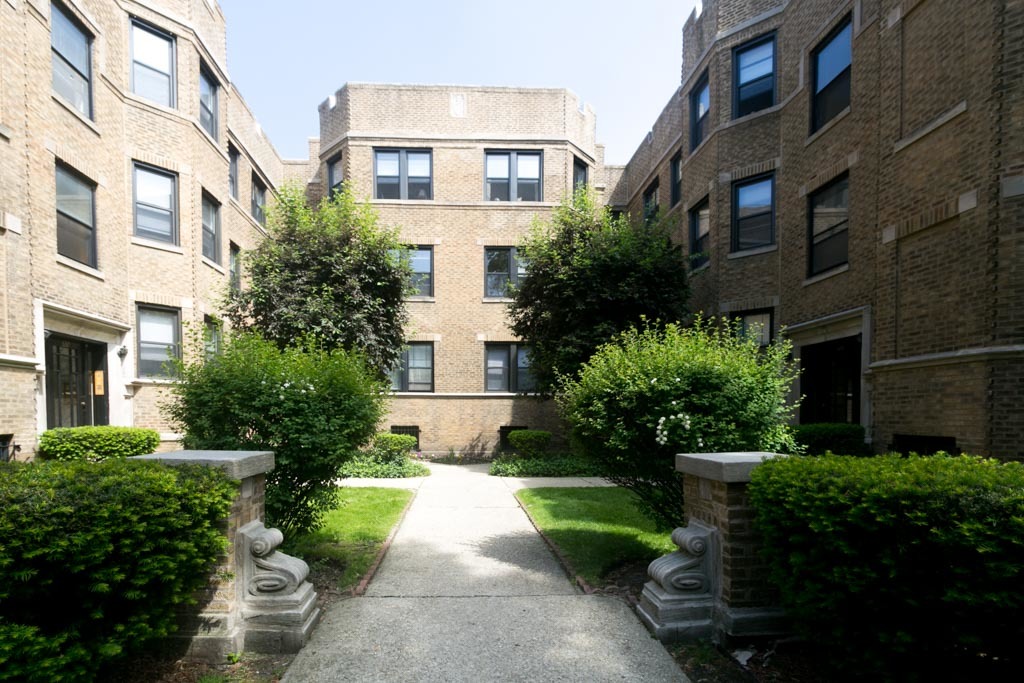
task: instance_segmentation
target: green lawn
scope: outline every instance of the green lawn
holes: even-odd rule
[[[668,533],[655,532],[653,523],[639,513],[633,505],[633,494],[622,488],[538,488],[520,490],[516,495],[535,523],[551,541],[561,549],[577,573],[589,583],[596,584],[610,571],[630,562],[647,562],[676,549]]]
[[[339,488],[338,495],[341,505],[326,516],[324,526],[315,532],[286,540],[282,551],[303,558],[314,569],[328,568],[338,575],[337,588],[343,590],[356,584],[369,568],[386,538],[413,494],[410,490],[379,488]]]

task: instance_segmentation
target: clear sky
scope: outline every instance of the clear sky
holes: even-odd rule
[[[230,76],[279,152],[286,158],[306,158],[308,137],[318,137],[317,105],[347,82],[486,85],[569,88],[589,104],[597,113],[598,141],[605,144],[607,163],[625,164],[681,81],[681,29],[697,0],[517,0],[511,4],[478,0],[393,0],[380,2],[341,0],[218,0],[227,20],[228,67]]]

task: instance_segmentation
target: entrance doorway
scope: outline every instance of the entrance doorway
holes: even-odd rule
[[[860,423],[861,373],[861,339],[858,335],[821,343],[803,346],[800,350],[801,373],[800,384],[804,398],[800,407],[800,422],[804,424],[821,422]]]
[[[46,366],[47,428],[105,425],[109,423],[107,365],[106,356],[106,345],[47,332],[45,344]]]

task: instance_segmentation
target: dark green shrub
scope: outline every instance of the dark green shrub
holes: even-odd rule
[[[176,606],[191,601],[192,593],[206,584],[216,560],[227,546],[222,527],[238,487],[219,470],[201,467],[171,468],[150,462],[127,461],[119,458],[99,463],[55,462],[0,465],[0,681],[90,681],[101,664],[174,630]]]
[[[825,645],[836,657],[855,659],[861,672],[874,665],[920,664],[956,654],[1002,657],[1016,653],[1021,636],[1020,616],[1024,607],[1024,465],[967,457],[903,457],[889,455],[863,459],[838,456],[778,458],[755,469],[749,489],[766,558],[790,616],[807,636]]]
[[[425,465],[410,459],[416,444],[416,438],[410,435],[386,433],[377,433],[370,447],[356,456],[341,467],[340,473],[341,477],[366,478],[401,478],[430,475],[430,471]]]
[[[518,456],[525,459],[542,458],[547,454],[553,436],[549,431],[524,429],[509,432],[508,439],[510,444]]]
[[[340,466],[370,440],[387,404],[387,387],[365,364],[360,356],[339,349],[327,351],[311,345],[282,349],[252,333],[228,338],[220,355],[180,366],[180,381],[171,388],[175,399],[164,408],[183,434],[185,448],[235,450],[274,450],[276,467],[267,475],[266,511],[269,522],[291,532],[318,528],[324,512],[336,506],[335,481],[340,475]]]
[[[403,434],[395,434],[383,432],[376,435],[367,453],[375,460],[387,464],[400,464],[409,458],[415,448],[417,440],[414,436]]]
[[[796,443],[804,449],[804,453],[808,455],[824,455],[826,451],[840,455],[868,456],[872,454],[870,447],[865,443],[865,434],[863,426],[858,424],[838,423],[811,423],[793,426],[793,433]]]
[[[564,378],[557,397],[562,414],[572,428],[577,447],[584,456],[597,462],[608,479],[636,493],[646,514],[663,527],[681,526],[683,519],[682,477],[674,468],[675,453],[747,451],[792,452],[795,446],[786,423],[792,410],[786,399],[797,369],[788,361],[789,343],[781,340],[763,349],[733,326],[698,320],[691,329],[669,324],[663,329],[629,330],[614,343],[602,346],[575,378]]]
[[[84,426],[71,428],[58,428],[45,431],[40,438],[38,452],[43,459],[100,461],[114,457],[128,457],[153,453],[160,444],[159,434],[155,430],[142,428],[107,426]]]
[[[595,463],[579,457],[568,455],[550,455],[543,458],[527,459],[503,456],[493,459],[488,473],[493,476],[514,477],[596,477],[603,476],[600,467]]]

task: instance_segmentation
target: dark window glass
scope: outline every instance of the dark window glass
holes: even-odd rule
[[[64,167],[57,165],[56,173],[57,250],[59,254],[92,267],[96,267],[95,208],[95,188]]]
[[[412,284],[416,289],[416,294],[420,296],[433,296],[433,265],[432,261],[433,249],[428,246],[418,246],[410,250],[410,260],[412,272]]]
[[[252,179],[251,206],[251,216],[261,225],[266,225],[266,214],[265,210],[266,202],[266,187],[254,173]]]
[[[690,247],[691,269],[699,268],[709,262],[710,239],[709,200],[706,198],[690,210],[689,214],[690,232]]]
[[[812,132],[817,130],[850,105],[850,88],[852,53],[851,37],[852,29],[849,18],[842,24],[812,54],[812,61],[814,72],[814,88],[812,104]]]
[[[241,287],[241,264],[240,249],[235,243],[229,243],[229,284],[232,291],[240,291]]]
[[[204,194],[202,200],[202,255],[214,263],[220,264],[220,232],[219,205],[213,200]]]
[[[529,348],[525,345],[519,344],[487,344],[485,348],[485,389],[489,392],[529,392],[535,390],[535,382],[530,370]]]
[[[485,297],[507,297],[509,293],[509,288],[518,284],[527,275],[527,264],[526,259],[518,255],[515,247],[490,247],[485,249]]]
[[[229,145],[228,151],[229,155],[229,191],[231,197],[238,199],[239,158],[239,153],[234,147]]]
[[[710,93],[708,77],[706,72],[697,83],[691,92],[690,97],[691,119],[691,139],[690,148],[692,152],[706,137],[709,118],[710,102]]]
[[[205,68],[201,68],[199,84],[200,106],[200,124],[214,139],[218,140],[218,85],[216,80],[209,74]]]
[[[57,3],[51,3],[52,84],[55,91],[65,100],[86,117],[92,118],[91,95],[91,38]]]
[[[814,275],[846,263],[848,259],[849,187],[848,176],[844,175],[809,196],[809,238],[810,244],[808,270],[809,275]]]
[[[432,154],[430,150],[375,150],[375,198],[382,199],[425,200],[432,199]]]
[[[433,392],[433,342],[415,342],[409,344],[407,349],[403,352],[399,366],[391,371],[392,390],[397,391],[420,392]]]
[[[769,37],[738,49],[735,53],[735,116],[740,117],[773,106],[775,102],[774,51],[774,37]]]
[[[774,223],[773,176],[769,176],[734,184],[733,189],[733,220],[732,251],[740,251],[774,244]]]
[[[573,187],[574,191],[586,186],[588,182],[588,165],[578,158],[574,157],[573,178]]]
[[[657,177],[648,187],[645,191],[643,197],[643,215],[645,222],[651,222],[656,220],[659,208],[659,185]]]
[[[674,206],[679,203],[682,197],[682,155],[680,151],[672,159],[670,163],[671,183],[671,205]]]
[[[168,361],[172,358],[180,358],[180,328],[179,311],[175,309],[155,308],[138,306],[138,376],[143,377],[168,377],[174,375],[173,366]]]
[[[538,152],[487,152],[485,161],[486,185],[486,201],[542,201],[541,179],[542,155]]]
[[[329,193],[332,194],[341,189],[343,180],[343,170],[340,156],[337,156],[327,162],[328,179]]]
[[[137,23],[132,23],[132,92],[162,105],[170,107],[174,107],[174,39],[169,35]]]
[[[148,239],[178,244],[176,213],[177,209],[176,176],[153,168],[135,164],[134,169],[134,184],[135,204],[134,231],[137,236]]]

